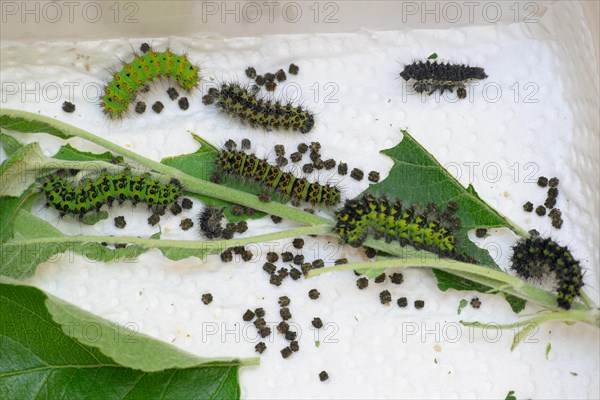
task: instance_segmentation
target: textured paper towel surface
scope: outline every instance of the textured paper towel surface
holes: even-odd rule
[[[526,229],[535,228],[569,245],[585,267],[591,296],[598,301],[598,195],[597,176],[585,175],[598,167],[597,138],[593,107],[593,84],[585,94],[586,82],[572,70],[580,67],[582,76],[593,73],[593,64],[576,65],[563,55],[574,53],[583,61],[586,47],[566,50],[561,40],[549,40],[518,25],[431,31],[365,31],[354,34],[279,36],[222,40],[215,37],[154,39],[153,46],[160,51],[168,43],[176,51],[185,51],[202,67],[206,79],[247,81],[242,71],[250,64],[261,73],[287,67],[291,61],[301,66],[298,77],[291,76],[285,87],[316,113],[316,127],[306,136],[250,130],[221,116],[215,108],[202,106],[199,92],[192,97],[189,111],[181,111],[165,94],[168,83],[159,83],[143,98],[149,105],[160,99],[166,106],[160,116],[149,110],[117,122],[105,120],[97,104],[84,99],[83,85],[102,82],[119,57],[127,60],[143,40],[22,44],[2,43],[2,80],[40,85],[41,97],[4,94],[2,105],[52,116],[90,131],[155,160],[193,151],[198,147],[187,131],[192,131],[219,145],[227,139],[250,138],[257,153],[274,160],[273,143],[284,143],[289,153],[300,141],[320,141],[323,157],[344,161],[367,172],[376,169],[385,178],[393,162],[378,152],[400,142],[400,128],[405,128],[464,184],[472,183],[483,199]],[[271,286],[262,268],[267,250],[287,251],[292,239],[253,248],[257,256],[250,262],[220,263],[217,256],[173,262],[164,259],[158,251],[149,251],[133,263],[91,263],[79,256],[59,257],[40,266],[31,283],[78,306],[202,356],[253,356],[257,335],[241,318],[246,308],[264,307],[267,323],[279,322],[278,296],[290,296],[293,327],[299,332],[301,351],[284,361],[279,352],[288,343],[278,334],[269,339],[259,367],[242,369],[240,377],[243,398],[503,398],[510,389],[520,398],[598,398],[598,332],[585,326],[544,325],[512,353],[509,349],[513,332],[471,331],[458,324],[459,319],[501,323],[514,322],[515,316],[502,298],[472,293],[439,292],[429,272],[406,271],[403,285],[371,283],[367,289],[358,291],[352,271],[324,275],[309,280],[287,281],[280,287]],[[469,89],[469,99],[456,102],[454,95],[423,97],[411,94],[397,77],[403,64],[435,52],[442,58],[484,66],[490,78]],[[112,211],[109,219],[91,227],[78,225],[37,204],[34,210],[66,234],[149,235],[157,231],[146,224],[147,210],[124,208]],[[534,183],[539,175],[561,178],[558,206],[563,211],[565,223],[560,232],[551,227],[549,218],[523,212],[521,206],[527,199],[541,205],[546,193]],[[303,253],[308,261],[320,257],[330,266],[336,258],[364,259],[360,253],[325,239],[307,238]],[[196,200],[193,209],[182,216],[167,216],[160,222],[164,238],[201,240],[197,232],[179,230],[180,218],[196,216],[202,205]],[[486,239],[502,267],[507,266],[511,233]],[[390,290],[393,300],[406,295],[410,305],[405,309],[379,304],[379,291]],[[249,236],[292,225],[273,226],[269,218],[250,222]],[[75,81],[76,112],[68,116],[59,107],[69,98],[65,86]],[[360,193],[369,184],[346,178],[341,181],[346,198]],[[458,301],[478,296],[483,303],[479,311],[468,306],[457,316]],[[63,142],[53,138],[43,138],[43,149],[51,156]],[[128,227],[116,232],[111,217],[125,215]],[[326,325],[319,332],[311,328],[310,321],[318,315]],[[98,151],[98,147],[71,138],[74,147]],[[199,298],[209,291],[215,300],[206,307]],[[64,89],[52,103],[53,81]],[[308,290],[318,288],[320,299],[309,300]],[[324,369],[331,378],[323,384],[317,376]],[[416,311],[412,302],[425,299],[425,308]],[[579,32],[567,23],[570,36]],[[546,359],[545,350],[550,342],[552,349]],[[26,141],[41,140],[32,134]],[[87,97],[94,96],[92,84]]]

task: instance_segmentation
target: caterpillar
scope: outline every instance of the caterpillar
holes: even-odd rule
[[[220,86],[220,89],[215,88],[211,88],[206,96],[204,96],[203,101],[206,105],[214,103],[230,116],[238,119],[254,128],[259,126],[268,131],[280,129],[298,131],[304,134],[310,132],[314,125],[314,117],[312,113],[300,106],[294,106],[290,103],[283,104],[278,101],[273,101],[258,97],[256,93],[252,93],[245,88],[236,83],[225,83]]]
[[[257,183],[269,190],[276,192],[284,197],[326,206],[338,204],[342,195],[337,187],[329,185],[322,185],[316,182],[310,182],[306,179],[296,177],[292,174],[284,171],[277,167],[270,164],[265,160],[259,159],[255,154],[249,154],[242,150],[237,150],[230,147],[230,149],[221,151],[217,154],[215,165],[217,170],[228,175],[238,177],[245,181],[249,181]]]
[[[358,198],[347,200],[343,208],[337,212],[335,230],[345,243],[349,244],[353,247],[360,247],[371,233],[375,239],[384,238],[386,242],[399,241],[401,246],[409,245],[418,250],[424,250],[432,252],[444,257],[452,257],[457,256],[455,231],[460,227],[460,219],[454,215],[457,205],[451,201],[444,212],[440,212],[438,206],[432,203],[425,208],[417,204],[406,206],[399,200],[390,201],[385,197],[376,197],[370,194],[366,194]]]
[[[197,87],[200,80],[198,67],[192,64],[185,55],[174,54],[168,49],[162,52],[148,51],[141,55],[135,54],[133,62],[122,64],[122,69],[113,73],[111,81],[105,86],[103,95],[101,99],[101,106],[105,114],[112,118],[121,118],[127,110],[129,105],[136,97],[137,93],[145,89],[149,83],[156,79],[163,78],[172,78],[183,89],[188,92]]]
[[[75,183],[56,174],[48,177],[41,183],[41,191],[44,195],[46,200],[46,206],[54,208],[59,211],[61,216],[69,214],[80,219],[90,212],[98,212],[105,203],[110,207],[116,200],[120,205],[128,199],[134,205],[145,203],[156,213],[164,211],[167,207],[171,206],[171,210],[175,215],[182,211],[177,201],[182,193],[182,185],[175,179],[171,179],[169,183],[164,184],[156,180],[151,179],[149,174],[134,175],[127,171],[114,175],[109,175],[105,173],[94,179],[90,178],[85,178],[79,182]]]
[[[200,230],[208,239],[219,238],[221,237],[223,232],[222,221],[224,217],[223,209],[214,207],[205,207],[200,213],[198,217],[199,224]]]
[[[460,89],[459,98],[467,97],[464,88],[464,84],[475,79],[484,79],[488,77],[483,68],[477,67],[473,67],[463,64],[455,64],[432,62],[428,60],[424,62],[419,61],[405,66],[400,75],[406,82],[412,79],[415,81],[413,85],[414,89],[417,93],[427,92],[429,96],[439,89],[442,94],[446,90],[453,92],[454,87]]]
[[[558,306],[568,310],[575,297],[579,296],[583,284],[583,276],[580,264],[571,254],[567,247],[561,246],[551,239],[534,236],[528,238],[520,239],[513,247],[513,254],[511,258],[511,268],[520,276],[526,279],[540,280],[550,275],[554,275],[556,282],[557,300]]]

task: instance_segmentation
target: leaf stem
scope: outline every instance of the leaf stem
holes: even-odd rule
[[[237,238],[229,240],[202,241],[192,240],[172,240],[119,236],[87,236],[83,235],[73,236],[49,237],[36,238],[24,240],[18,240],[18,245],[57,243],[99,243],[103,242],[112,244],[123,243],[135,244],[152,248],[172,248],[192,250],[196,249],[211,254],[221,251],[226,248],[260,242],[266,242],[290,237],[324,233],[330,230],[330,225],[313,225],[315,226],[300,227],[272,233],[244,238]]]
[[[0,116],[5,116],[40,122],[48,125],[68,135],[82,138],[105,148],[110,151],[137,162],[167,176],[178,179],[187,191],[242,205],[291,220],[303,225],[321,225],[325,224],[334,225],[331,221],[325,218],[305,212],[301,210],[275,202],[262,202],[254,195],[228,187],[193,177],[174,168],[142,156],[132,151],[117,145],[101,137],[92,134],[84,130],[49,117],[18,110],[6,109],[0,109]]]
[[[408,268],[434,268],[446,271],[458,276],[496,289],[505,293],[513,295],[536,304],[548,310],[558,310],[556,298],[553,294],[542,289],[531,285],[516,277],[502,271],[449,259],[437,259],[411,256],[407,258],[385,259],[380,261],[345,264],[322,269],[311,270],[307,275],[310,277],[330,272],[354,269],[363,269]],[[574,303],[572,308],[582,310],[586,309],[584,304]]]
[[[596,309],[588,310],[563,310],[555,312],[547,312],[533,318],[509,324],[500,325],[496,324],[488,324],[477,321],[471,322],[459,321],[465,326],[486,329],[502,330],[507,329],[523,328],[516,333],[511,349],[512,350],[537,326],[545,322],[553,321],[570,322],[581,322],[595,327],[600,329],[600,310]]]

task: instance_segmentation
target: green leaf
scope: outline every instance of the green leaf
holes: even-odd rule
[[[484,293],[490,292],[491,288],[487,286],[473,282],[467,279],[453,275],[447,272],[437,269],[433,269],[434,276],[436,277],[438,283],[438,287],[441,291],[445,291],[448,289],[454,289],[460,291],[476,291]]]
[[[318,348],[319,348],[321,343],[320,340],[316,340],[315,342],[315,346]]]
[[[512,390],[510,390],[507,395],[506,394],[505,400],[517,400],[516,396],[513,394],[516,393]]]
[[[430,60],[434,60],[438,58],[438,54],[434,52],[435,53],[433,53],[426,59]]]
[[[571,375],[574,376],[578,376],[578,373],[574,372],[570,372]]]
[[[56,126],[52,126],[42,121],[28,119],[22,116],[16,116],[19,115],[24,115],[23,113],[15,110],[5,110],[0,115],[0,127],[14,131],[24,133],[46,133],[64,139],[72,137],[71,135],[67,134],[65,129],[60,129],[60,127],[68,127],[68,125],[59,121],[54,122]]]
[[[238,376],[239,366],[255,363],[255,359],[244,361],[237,360],[214,362],[186,353],[170,345],[102,319],[46,294],[36,288],[0,283],[0,351],[3,361],[0,370],[0,398],[82,398],[115,399],[148,398],[188,398],[193,399],[216,398],[240,398]]]
[[[122,260],[131,263],[136,262],[137,257],[151,248],[158,248],[165,257],[175,261],[194,256],[204,260],[205,255],[223,252],[225,244],[219,241],[196,241],[164,240],[157,234],[152,235],[150,239],[136,238],[125,238],[101,236],[97,237],[87,236],[66,236],[47,222],[33,215],[29,212],[21,209],[17,213],[13,223],[14,236],[0,245],[0,274],[15,279],[25,279],[33,276],[38,265],[50,259],[59,259],[64,252],[81,254],[85,259],[105,262]],[[102,242],[115,243],[129,243],[126,247],[113,249],[101,244]],[[252,242],[253,238],[245,238],[237,241]]]
[[[9,158],[0,165],[0,196],[7,196],[18,197],[34,183],[36,178],[36,172],[39,172],[41,166],[46,163],[47,158],[43,153],[37,142],[34,142],[19,148],[11,154]]]
[[[465,299],[461,299],[458,307],[457,314],[460,315],[463,309],[468,305],[468,301]]]
[[[474,257],[478,264],[492,268],[499,269],[487,251],[480,248],[468,238],[468,231],[477,228],[488,228],[508,227],[522,233],[521,229],[515,226],[507,219],[483,201],[472,186],[465,188],[441,166],[439,162],[418,143],[406,130],[402,130],[403,138],[399,144],[392,148],[381,151],[395,162],[388,177],[378,184],[370,185],[366,192],[376,194],[385,195],[391,198],[398,198],[407,203],[427,204],[432,202],[442,206],[452,200],[458,204],[459,208],[456,212],[461,221],[461,228],[456,232],[457,240],[457,251]],[[434,271],[435,275],[438,280],[438,287],[443,291],[452,288],[458,290],[469,290],[488,291],[486,287],[441,271]],[[512,299],[509,301],[513,307]]]
[[[545,355],[547,360],[550,358],[548,358],[552,347],[551,344],[552,343],[548,343],[545,350]]]
[[[191,176],[205,180],[210,181],[212,175],[215,170],[215,162],[217,154],[220,150],[197,135],[192,134],[193,138],[202,145],[196,152],[192,153],[163,159],[161,163],[177,169]],[[236,222],[241,220],[262,218],[265,214],[257,211],[250,217],[247,215],[237,216],[231,213],[231,207],[232,203],[202,195],[191,194],[189,195],[200,199],[206,206],[221,207],[225,207],[224,213],[227,219],[231,222]],[[242,182],[223,177],[223,185],[238,189],[255,194],[259,194],[263,189],[258,186],[246,184]],[[273,200],[278,201],[274,195]]]
[[[99,160],[109,162],[117,161],[118,162],[123,162],[123,157],[119,156],[115,156],[109,152],[100,153],[84,152],[77,149],[73,147],[68,143],[60,148],[58,152],[52,158],[69,161],[94,161]]]
[[[33,185],[28,189],[19,197],[12,197],[8,196],[0,197],[0,244],[5,242],[13,237],[13,222],[16,216],[18,209],[23,206],[23,204],[30,196],[33,192],[34,187]]]
[[[148,249],[142,246],[135,245],[113,250],[96,242],[79,242],[68,236],[64,235],[50,224],[34,216],[29,211],[19,210],[13,222],[13,229],[14,233],[12,239],[0,244],[0,275],[6,276],[16,279],[25,279],[31,277],[39,264],[52,258],[57,255],[70,251],[83,255],[87,259],[103,261],[122,260],[132,260]]]
[[[0,133],[0,145],[4,150],[8,157],[9,157],[18,150],[23,147],[23,145],[11,136],[3,133]]]
[[[93,213],[89,213],[87,214],[80,220],[82,224],[89,225],[93,225],[102,220],[104,220],[108,218],[108,212],[104,211],[99,211],[101,212]]]
[[[512,311],[516,313],[520,313],[525,307],[527,302],[524,300],[515,296],[511,295],[505,293],[504,296],[507,301],[511,307]]]

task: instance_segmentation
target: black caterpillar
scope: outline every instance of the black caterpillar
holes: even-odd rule
[[[559,307],[569,310],[573,301],[580,294],[580,290],[583,286],[583,276],[579,261],[574,259],[567,247],[561,246],[549,238],[543,238],[534,236],[526,239],[520,239],[513,247],[513,254],[511,258],[511,268],[520,276],[526,279],[542,280],[543,278],[553,274],[556,280],[557,300]]]
[[[438,206],[432,203],[425,208],[418,205],[404,206],[400,200],[390,201],[384,197],[376,197],[368,193],[358,198],[346,201],[345,205],[336,215],[337,222],[335,230],[345,242],[354,247],[360,247],[371,233],[375,239],[384,238],[386,242],[399,241],[401,246],[411,245],[418,250],[424,250],[435,253],[443,257],[451,257],[459,259],[467,259],[456,253],[456,238],[454,233],[460,226],[460,219],[453,214],[457,208],[456,203],[450,202],[444,212],[440,212]]]
[[[68,214],[80,218],[91,212],[98,212],[104,204],[110,206],[116,201],[121,204],[128,199],[134,205],[145,203],[155,212],[160,212],[171,206],[174,213],[178,213],[182,210],[177,201],[182,194],[182,186],[175,178],[166,184],[150,178],[149,174],[133,175],[128,170],[119,174],[111,175],[105,173],[94,179],[86,178],[76,183],[57,174],[51,175],[43,180],[41,190],[46,199],[46,206],[55,208],[63,216]]]
[[[322,185],[317,182],[310,182],[306,179],[296,177],[292,174],[284,171],[277,167],[269,164],[267,161],[260,159],[253,154],[249,154],[242,150],[231,149],[233,150],[223,150],[218,153],[216,159],[216,166],[217,170],[228,175],[238,177],[247,182],[255,182],[266,188],[274,191],[288,198],[326,206],[338,204],[341,200],[341,193],[336,187],[329,185]]]
[[[211,104],[216,101],[216,104],[227,114],[254,128],[261,127],[268,131],[279,129],[298,131],[304,134],[310,132],[314,125],[314,117],[312,113],[300,106],[293,106],[291,103],[283,104],[278,101],[275,102],[261,98],[236,83],[223,83],[219,89],[211,88],[208,93],[203,99],[204,104]]]
[[[223,232],[222,221],[224,217],[223,209],[214,207],[205,207],[200,213],[198,219],[201,232],[209,239],[217,238],[221,237]]]
[[[470,66],[462,64],[461,65],[455,64],[432,62],[428,61],[419,61],[405,66],[400,75],[406,82],[412,79],[415,81],[413,85],[414,89],[417,93],[427,92],[429,96],[439,89],[442,93],[446,90],[453,92],[454,88],[461,89],[460,98],[466,97],[466,92],[464,89],[464,84],[471,80],[478,79],[484,79],[488,77],[483,68]]]

